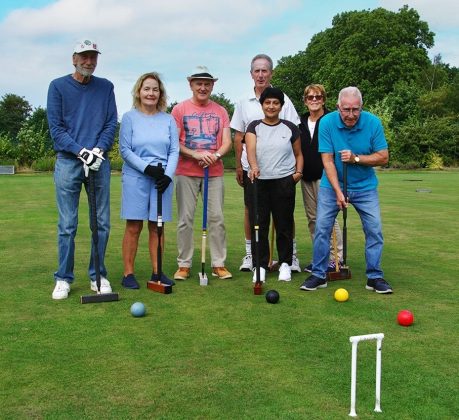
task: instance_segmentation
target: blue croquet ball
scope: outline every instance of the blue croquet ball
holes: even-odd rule
[[[275,290],[271,290],[267,291],[265,296],[268,303],[272,303],[273,304],[278,303],[280,297],[279,293]]]
[[[145,315],[146,311],[145,305],[143,303],[139,302],[135,302],[131,307],[130,309],[131,313],[134,317],[142,317]]]

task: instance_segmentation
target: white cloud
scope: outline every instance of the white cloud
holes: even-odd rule
[[[206,64],[219,79],[215,87],[215,93],[222,93],[233,102],[245,95],[252,85],[249,73],[250,60],[256,54],[262,52],[270,54],[275,61],[284,56],[294,54],[306,47],[312,35],[331,26],[331,18],[342,11],[380,6],[396,10],[408,2],[419,11],[422,19],[428,21],[432,30],[438,34],[438,28],[446,28],[458,14],[456,2],[436,1],[432,7],[429,1],[357,0],[350,5],[344,2],[324,2],[292,0],[220,0],[199,4],[183,0],[134,0],[121,2],[117,0],[58,0],[40,8],[20,8],[20,0],[17,9],[0,21],[0,37],[2,41],[0,94],[13,93],[23,96],[34,106],[45,106],[47,90],[50,80],[73,71],[71,60],[72,49],[79,37],[94,37],[102,51],[96,75],[110,79],[115,85],[115,91],[120,112],[126,112],[131,106],[131,88],[138,76],[145,72],[155,70],[162,75],[171,100],[182,100],[191,94],[185,77],[197,64]],[[441,52],[445,62],[459,65],[458,55],[453,47],[458,44],[457,29],[454,35],[444,34],[436,39],[435,52]]]
[[[380,5],[387,9],[396,11],[406,4],[411,8],[415,9],[419,13],[421,20],[427,21],[430,26],[446,29],[449,28],[454,29],[458,29],[459,3],[457,0],[380,0]]]

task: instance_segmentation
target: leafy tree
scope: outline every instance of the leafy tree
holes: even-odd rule
[[[419,83],[419,76],[430,64],[426,50],[433,46],[434,34],[430,31],[426,22],[420,20],[418,13],[404,5],[397,13],[380,8],[372,10],[344,12],[335,16],[332,21],[332,27],[313,36],[306,49],[295,55],[282,58],[277,65],[273,78],[273,84],[281,88],[290,96],[296,107],[301,107],[301,98],[305,85],[312,83],[322,83],[326,88],[329,96],[334,98],[343,87],[351,85],[358,86],[364,95],[366,104],[372,105],[394,90],[396,82],[404,82],[408,84]]]
[[[28,101],[23,97],[13,94],[5,94],[0,101],[0,133],[8,134],[14,143],[16,141],[16,137],[24,123],[30,115],[32,111],[32,108]]]
[[[34,126],[27,123],[25,123],[20,130],[17,136],[17,149],[16,151],[18,164],[22,166],[31,166],[35,160],[53,155],[53,151],[47,148],[47,134],[43,131],[36,131]]]
[[[53,151],[53,143],[50,135],[48,122],[46,109],[41,107],[37,107],[33,112],[29,119],[27,121],[28,126],[32,128],[36,132],[41,134],[39,135],[44,135],[46,140],[45,143],[45,147],[47,151]]]
[[[235,105],[227,98],[225,96],[222,92],[217,94],[211,94],[210,99],[219,104],[225,108],[229,115],[230,120],[234,112]]]

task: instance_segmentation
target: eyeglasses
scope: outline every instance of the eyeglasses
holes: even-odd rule
[[[350,115],[351,113],[355,115],[357,115],[361,112],[361,108],[343,108],[339,107],[339,110],[344,114]]]
[[[306,99],[310,101],[317,100],[321,100],[323,97],[323,95],[306,95],[302,98],[305,99]]]

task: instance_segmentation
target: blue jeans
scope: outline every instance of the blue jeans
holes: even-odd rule
[[[370,279],[383,278],[383,272],[381,269],[381,261],[383,246],[383,240],[379,201],[377,190],[371,190],[367,191],[348,192],[349,200],[359,215],[362,223],[365,239],[366,277]],[[333,189],[321,187],[319,193],[313,251],[313,263],[312,274],[317,277],[324,279],[329,260],[330,246],[330,237],[335,219],[339,211],[336,201],[336,195]]]
[[[56,198],[58,213],[58,269],[54,274],[55,280],[64,280],[71,284],[74,280],[74,266],[75,238],[77,231],[79,202],[82,185],[84,185],[87,195],[89,191],[87,180],[84,175],[83,164],[79,159],[58,157],[55,164],[54,181],[56,189]],[[107,158],[102,163],[99,170],[96,174],[96,201],[99,243],[100,270],[101,276],[106,277],[107,273],[104,262],[105,253],[109,237],[110,225],[110,164]],[[91,252],[88,271],[90,279],[95,281],[94,254],[93,243],[91,239]]]

